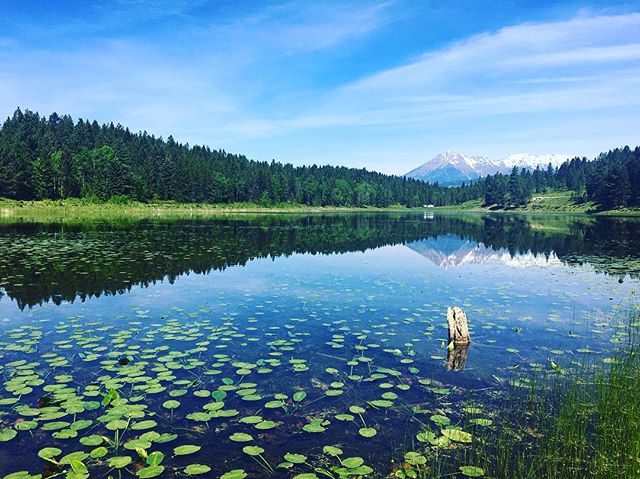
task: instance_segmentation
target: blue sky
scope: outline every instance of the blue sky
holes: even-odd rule
[[[300,164],[340,164],[402,174],[447,148],[499,159],[512,153],[556,153],[591,156],[615,146],[640,144],[640,2],[514,1],[321,1],[261,2],[182,0],[115,0],[107,2],[0,0],[0,116],[9,116],[16,107],[120,123],[133,129],[244,154],[259,160],[275,160]]]

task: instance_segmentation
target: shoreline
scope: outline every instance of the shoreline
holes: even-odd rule
[[[139,218],[196,216],[201,217],[235,214],[296,214],[410,212],[460,214],[507,214],[530,215],[560,215],[626,217],[640,217],[640,208],[632,208],[596,211],[591,204],[568,207],[559,206],[552,208],[530,204],[524,207],[508,209],[493,209],[481,206],[479,201],[467,203],[461,205],[441,206],[429,208],[419,207],[410,208],[399,205],[387,207],[360,207],[314,206],[287,204],[275,206],[265,206],[247,203],[214,204],[161,202],[150,203],[134,202],[120,204],[107,202],[99,203],[91,203],[76,199],[60,200],[42,200],[24,201],[0,199],[0,221],[15,219],[34,220],[50,218],[69,219],[96,219],[112,217]]]

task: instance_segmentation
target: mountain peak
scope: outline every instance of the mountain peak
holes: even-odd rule
[[[438,154],[430,160],[406,174],[406,177],[427,181],[433,183],[437,182],[446,186],[452,186],[475,181],[482,177],[500,172],[507,173],[515,166],[521,168],[534,169],[538,166],[545,167],[550,163],[554,166],[558,166],[568,159],[568,155],[553,154],[549,155],[538,155],[523,153],[510,155],[502,160],[494,160],[481,156],[470,156],[462,154],[452,149],[450,149]]]
[[[437,182],[443,185],[454,185],[474,181],[481,177],[500,171],[500,166],[493,161],[485,157],[479,156],[468,156],[460,153],[454,150],[447,150],[437,155],[433,158],[419,167],[407,173],[405,176],[431,182]]]

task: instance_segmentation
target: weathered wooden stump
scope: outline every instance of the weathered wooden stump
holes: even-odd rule
[[[447,362],[447,369],[454,371],[462,370],[465,366],[467,360],[469,347],[471,341],[466,314],[460,307],[448,307],[447,311],[447,315],[449,338],[449,342]]]
[[[466,315],[462,309],[458,307],[448,307],[447,312],[447,316],[449,335],[449,341],[453,342],[454,346],[457,345],[469,344],[471,342]]]

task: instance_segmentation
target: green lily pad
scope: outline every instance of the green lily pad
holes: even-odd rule
[[[230,440],[236,442],[248,442],[253,441],[253,437],[249,434],[236,432],[229,437]]]
[[[227,472],[221,475],[219,479],[244,479],[248,476],[247,475],[244,470],[240,469],[236,469]]]
[[[174,454],[178,456],[183,455],[187,455],[192,454],[199,451],[201,448],[201,446],[193,445],[182,445],[184,446],[179,446],[173,449]]]
[[[364,427],[359,429],[359,434],[365,438],[369,438],[374,437],[377,433],[376,429],[368,427]]]
[[[5,429],[0,430],[0,442],[6,442],[12,439],[17,435],[17,431],[14,429],[5,428]]]
[[[461,430],[449,428],[441,431],[444,436],[455,442],[468,443],[472,442],[472,435],[469,433]]]
[[[90,453],[90,457],[95,459],[100,458],[101,458],[107,455],[109,451],[108,450],[107,448],[103,446],[99,446],[99,447],[93,449]]]
[[[404,460],[408,463],[415,466],[424,464],[427,462],[427,458],[424,455],[414,451],[410,451],[410,452],[405,453]]]
[[[288,453],[284,455],[284,459],[289,462],[295,464],[301,464],[307,461],[307,456],[300,454],[296,454]]]
[[[160,465],[156,465],[152,466],[149,466],[141,469],[136,472],[136,476],[137,476],[141,479],[149,479],[158,476],[164,472],[164,466]]]
[[[130,464],[132,462],[132,458],[128,456],[115,456],[108,459],[107,463],[109,467],[119,469],[123,468]]]
[[[260,455],[264,453],[264,449],[258,446],[245,446],[242,451],[251,456],[256,456]]]
[[[292,397],[295,402],[300,402],[304,400],[306,398],[307,394],[305,391],[298,391],[294,393]]]
[[[328,445],[323,447],[323,452],[328,455],[336,457],[342,455],[343,453],[342,449],[339,448],[335,446],[330,446]]]
[[[461,466],[459,469],[462,474],[468,477],[480,477],[484,476],[485,473],[483,469],[479,467],[475,466]]]
[[[200,464],[192,464],[187,466],[184,470],[184,472],[188,475],[195,475],[204,474],[212,470],[209,466]]]
[[[146,464],[150,466],[154,466],[159,465],[161,464],[164,458],[164,454],[162,452],[158,451],[154,451],[154,452],[148,454],[148,455],[146,459]]]
[[[350,469],[359,467],[364,464],[364,459],[360,457],[350,457],[341,461],[342,465],[345,467]]]
[[[62,450],[54,447],[45,447],[38,452],[38,456],[43,459],[48,460],[52,459],[62,453]]]

